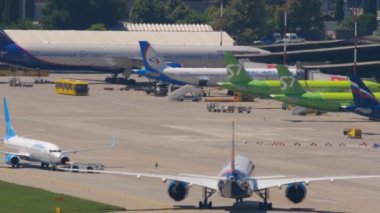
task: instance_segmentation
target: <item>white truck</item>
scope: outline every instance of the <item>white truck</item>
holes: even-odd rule
[[[305,39],[300,37],[295,33],[286,33],[285,38],[286,42],[289,43],[300,43],[305,42]],[[281,40],[278,40],[274,43],[284,43],[284,39],[279,39]]]

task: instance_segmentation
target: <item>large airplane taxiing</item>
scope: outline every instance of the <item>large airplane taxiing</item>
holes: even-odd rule
[[[372,120],[380,120],[380,104],[379,102],[371,91],[363,82],[358,76],[350,76],[351,85],[351,89],[353,97],[353,100],[354,104],[349,106],[343,107],[344,110],[355,113],[360,115],[365,116]]]
[[[113,139],[110,146],[105,146],[72,150],[63,151],[56,145],[52,143],[18,136],[12,126],[11,121],[7,100],[4,96],[3,101],[4,107],[5,129],[5,135],[3,138],[4,144],[7,149],[7,151],[0,150],[0,154],[5,154],[5,162],[13,167],[20,167],[20,159],[29,161],[40,162],[42,168],[48,168],[50,164],[54,170],[57,165],[65,164],[70,161],[68,154],[73,153],[98,149],[113,148],[115,145],[115,140]]]
[[[142,64],[139,44],[129,45],[92,44],[85,41],[81,44],[53,43],[29,43],[17,44],[4,30],[0,29],[0,62],[6,63],[15,66],[24,67],[32,69],[68,71],[66,70],[95,71],[113,73],[115,78],[118,73],[130,74],[133,68],[140,68]],[[175,45],[155,45],[167,62],[175,62],[186,67],[224,67],[224,63],[223,56],[225,52],[230,52],[238,54],[269,54],[270,52],[255,47],[243,46],[219,46]]]
[[[190,84],[196,86],[219,86],[217,82],[227,81],[229,75],[226,68],[218,68],[214,66],[214,68],[209,68],[210,66],[200,68],[198,67],[186,67],[170,66],[170,64],[166,63],[165,59],[158,50],[152,47],[150,43],[146,41],[140,41],[141,54],[142,56],[144,65],[146,70],[137,71],[137,74],[145,76],[154,80],[163,81],[167,83],[181,85]],[[274,79],[278,79],[276,67],[271,68],[248,68],[247,71],[251,78],[257,80]],[[304,72],[298,71],[294,68],[291,68],[290,71],[299,78],[302,78]]]
[[[307,193],[307,185],[312,182],[319,181],[327,181],[357,179],[372,178],[380,178],[380,175],[354,176],[337,176],[315,177],[286,177],[282,175],[270,176],[252,176],[255,167],[252,161],[247,157],[240,155],[235,156],[234,122],[232,125],[232,135],[231,158],[229,163],[220,171],[218,176],[213,176],[193,174],[185,174],[173,175],[114,171],[94,171],[100,173],[121,175],[153,178],[163,180],[164,182],[169,181],[168,188],[169,197],[175,201],[181,201],[185,199],[191,186],[198,186],[203,188],[203,199],[199,203],[199,208],[212,208],[212,202],[207,201],[213,194],[218,193],[221,197],[226,198],[234,199],[238,202],[243,202],[243,199],[248,198],[256,194],[264,201],[258,206],[262,209],[272,209],[272,205],[269,201],[269,189],[285,187],[285,195],[292,203],[299,203],[303,201]],[[63,169],[69,171],[89,172],[89,170],[73,169]]]

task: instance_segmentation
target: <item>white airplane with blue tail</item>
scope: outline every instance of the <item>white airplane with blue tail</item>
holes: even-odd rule
[[[55,144],[49,142],[21,137],[16,134],[16,132],[12,126],[7,100],[4,96],[3,100],[4,108],[5,130],[5,135],[3,138],[4,144],[7,149],[7,151],[0,150],[0,154],[5,154],[5,162],[13,167],[20,167],[20,161],[23,160],[38,162],[40,162],[42,168],[48,168],[50,164],[54,170],[57,165],[63,165],[70,161],[68,154],[73,153],[98,149],[113,148],[115,145],[115,141],[113,137],[111,145],[105,146],[72,150],[63,151]]]
[[[292,202],[296,204],[302,202],[306,196],[307,192],[306,186],[311,182],[322,181],[347,180],[353,179],[380,178],[380,175],[354,176],[338,176],[316,177],[304,177],[296,178],[286,177],[282,175],[270,176],[252,176],[255,167],[252,161],[246,157],[241,155],[235,156],[234,127],[234,122],[232,126],[233,131],[232,142],[231,160],[220,172],[218,176],[212,176],[193,174],[185,174],[173,175],[146,173],[116,171],[92,170],[91,172],[96,172],[107,174],[113,174],[131,176],[139,178],[143,177],[159,179],[165,182],[169,181],[168,188],[168,193],[171,199],[175,201],[181,201],[185,199],[191,186],[198,186],[203,188],[203,198],[199,203],[199,208],[212,208],[212,202],[207,201],[213,194],[218,193],[221,197],[226,198],[234,199],[238,202],[243,202],[243,199],[248,198],[256,194],[264,200],[259,205],[260,209],[272,209],[272,203],[269,202],[269,189],[274,188],[280,188],[285,187],[285,196]],[[63,169],[69,171],[90,172],[90,170],[73,169]]]

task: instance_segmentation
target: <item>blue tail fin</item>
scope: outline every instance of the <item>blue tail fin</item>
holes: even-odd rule
[[[0,49],[2,50],[6,47],[11,44],[15,44],[15,43],[5,32],[1,27],[0,30]]]
[[[164,60],[155,50],[150,44],[149,42],[145,41],[139,41],[141,54],[142,56],[144,65],[147,70],[151,72],[160,72],[166,68],[167,67],[168,67]]]
[[[11,122],[10,115],[9,111],[6,97],[3,97],[4,109],[5,126],[5,130],[6,134],[4,138],[8,138],[16,136],[16,133],[13,128]]]
[[[354,103],[356,106],[365,107],[370,107],[378,105],[379,103],[376,99],[373,94],[368,88],[362,81],[358,76],[349,76],[351,84],[351,90],[353,95]]]

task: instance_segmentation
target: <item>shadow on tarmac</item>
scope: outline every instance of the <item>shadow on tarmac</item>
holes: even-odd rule
[[[273,209],[271,210],[260,210],[259,207],[259,203],[261,202],[255,201],[245,201],[241,203],[235,203],[231,206],[216,206],[211,209],[206,209],[204,210],[211,211],[218,211],[223,210],[230,213],[238,213],[253,212],[257,213],[276,212],[290,212],[311,213],[345,213],[343,212],[337,212],[320,210],[316,210],[313,208],[283,208],[277,207],[279,208],[273,207]],[[153,212],[158,211],[156,212],[163,211],[182,211],[197,210],[198,208],[197,206],[187,205],[176,205],[171,208],[167,208],[145,209],[128,209],[125,211],[138,212]]]

